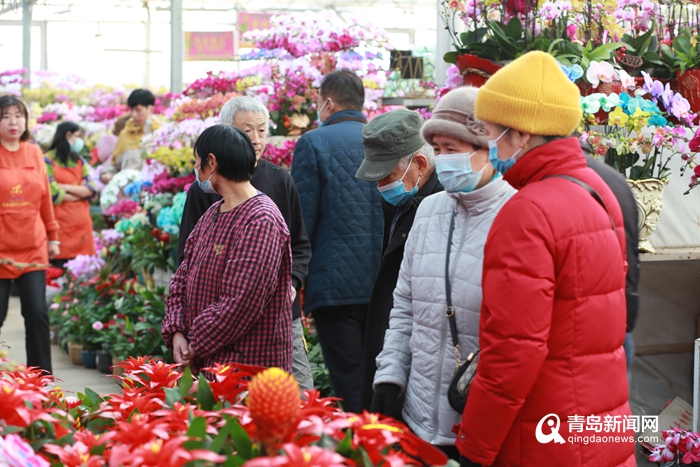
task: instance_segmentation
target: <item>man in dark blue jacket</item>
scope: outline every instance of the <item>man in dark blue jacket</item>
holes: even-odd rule
[[[327,74],[321,85],[317,107],[321,128],[305,134],[299,140],[295,150],[291,173],[299,193],[305,223],[313,252],[306,281],[305,310],[313,314],[324,356],[336,395],[342,399],[345,411],[360,412],[363,371],[363,356],[366,315],[379,262],[382,240],[383,218],[379,193],[376,184],[353,177],[364,159],[362,131],[366,123],[362,110],[364,101],[364,88],[361,80],[352,71],[340,70]]]

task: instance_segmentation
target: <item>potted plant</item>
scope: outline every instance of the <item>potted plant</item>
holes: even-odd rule
[[[650,76],[663,81],[669,81],[673,76],[670,68],[662,59],[657,35],[655,34],[656,28],[656,22],[654,21],[651,28],[644,33],[635,35],[628,32],[623,35],[621,42],[625,44],[623,51],[617,55],[616,60],[621,67],[631,76],[635,78],[638,86],[642,87],[645,82],[641,72],[647,72]]]
[[[665,45],[661,45],[661,53],[665,63],[675,72],[678,79],[679,92],[689,101],[692,110],[696,112],[700,111],[700,45],[698,45],[698,35],[688,28],[684,28],[681,33],[673,40],[672,47]]]
[[[591,146],[592,152],[621,173],[627,178],[637,200],[639,211],[639,250],[653,253],[654,249],[648,239],[655,229],[661,212],[663,190],[668,181],[670,160],[678,155],[687,160],[688,148],[688,132],[697,117],[691,112],[689,103],[683,96],[670,90],[669,83],[663,84],[644,73],[645,83],[643,90],[647,93],[645,97],[635,97],[627,93],[605,95],[600,93],[582,97],[583,117],[581,140]]]

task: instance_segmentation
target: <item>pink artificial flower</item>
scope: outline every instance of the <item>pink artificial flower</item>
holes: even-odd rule
[[[100,331],[104,329],[104,325],[102,322],[98,321],[97,321],[92,324],[92,328],[97,331]]]

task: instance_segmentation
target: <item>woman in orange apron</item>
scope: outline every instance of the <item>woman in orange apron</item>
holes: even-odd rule
[[[84,147],[84,143],[82,139],[82,129],[74,122],[62,122],[57,127],[55,135],[49,151],[44,156],[48,174],[56,219],[59,224],[59,239],[61,243],[61,252],[51,263],[58,267],[63,267],[64,263],[80,254],[87,255],[95,255],[95,250],[92,231],[93,225],[90,210],[90,201],[96,197],[98,189],[94,183],[89,180],[89,165],[78,155]]]
[[[13,96],[1,96],[0,101],[0,329],[7,315],[11,281],[15,282],[19,291],[22,314],[25,320],[27,365],[39,367],[51,373],[51,354],[48,312],[45,298],[46,288],[46,270],[48,261],[60,254],[58,233],[59,227],[55,219],[47,174],[40,148],[27,142],[30,136],[27,127],[28,113],[24,102]]]

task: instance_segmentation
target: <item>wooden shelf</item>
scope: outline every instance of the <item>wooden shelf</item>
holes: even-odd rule
[[[661,248],[656,250],[656,253],[640,253],[640,261],[646,262],[657,261],[671,261],[694,260],[700,260],[700,247],[696,248]]]

